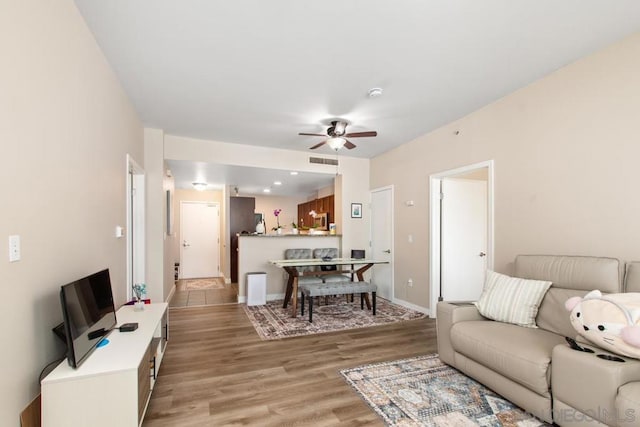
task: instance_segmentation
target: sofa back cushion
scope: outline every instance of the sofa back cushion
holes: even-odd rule
[[[577,256],[529,255],[520,255],[516,257],[514,275],[521,278],[552,281],[552,285],[546,294],[539,308],[536,323],[538,327],[565,336],[576,336],[575,331],[569,321],[569,315],[564,306],[566,300],[574,296],[583,296],[591,290],[597,289],[607,293],[622,292],[624,275],[624,262],[614,258]]]
[[[632,262],[628,262],[626,266],[625,283],[625,292],[640,292],[640,261],[634,261]]]

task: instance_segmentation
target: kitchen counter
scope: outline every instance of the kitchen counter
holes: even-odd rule
[[[286,277],[281,268],[269,263],[269,259],[283,259],[285,249],[307,248],[312,250],[318,248],[337,248],[340,255],[348,256],[350,254],[342,254],[342,235],[337,235],[281,234],[283,235],[271,234],[260,235],[253,234],[239,235],[238,252],[238,284],[239,302],[246,302],[246,274],[252,272],[267,272],[267,299],[283,299],[286,288]]]

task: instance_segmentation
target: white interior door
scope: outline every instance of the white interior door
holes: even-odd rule
[[[220,263],[219,244],[220,220],[218,204],[203,202],[181,202],[181,218],[180,222],[181,240],[180,244],[181,252],[181,278],[187,279],[192,278],[215,277],[220,276]]]
[[[145,278],[146,274],[145,269],[145,171],[136,163],[134,159],[127,155],[127,220],[126,224],[127,252],[127,277],[126,290],[127,302],[133,298],[132,291],[132,286],[137,283],[145,283]]]
[[[442,185],[441,246],[441,265],[442,295],[445,301],[464,301],[477,300],[482,292],[487,264],[487,181],[447,178],[441,180]]]
[[[378,286],[377,295],[388,300],[393,301],[394,294],[393,289],[393,219],[392,215],[393,197],[393,190],[390,186],[382,189],[371,191],[371,253],[365,257],[377,260],[388,261],[390,264],[377,264],[372,269],[371,278],[371,282]]]

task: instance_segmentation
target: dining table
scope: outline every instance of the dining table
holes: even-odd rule
[[[297,317],[298,295],[298,278],[304,276],[316,276],[342,274],[350,274],[350,281],[364,281],[364,273],[377,264],[388,264],[389,261],[359,258],[333,258],[329,259],[315,258],[301,259],[269,260],[269,263],[282,268],[288,275],[287,284],[283,306],[285,310],[291,301],[292,317]],[[312,267],[313,271],[299,271],[303,267]],[[321,267],[329,267],[335,266],[335,270],[322,269]],[[367,307],[370,308],[370,302],[367,294],[366,299]]]

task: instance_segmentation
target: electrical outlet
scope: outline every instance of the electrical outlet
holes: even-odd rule
[[[411,278],[407,280],[407,284],[409,287],[413,287],[413,281]]]

